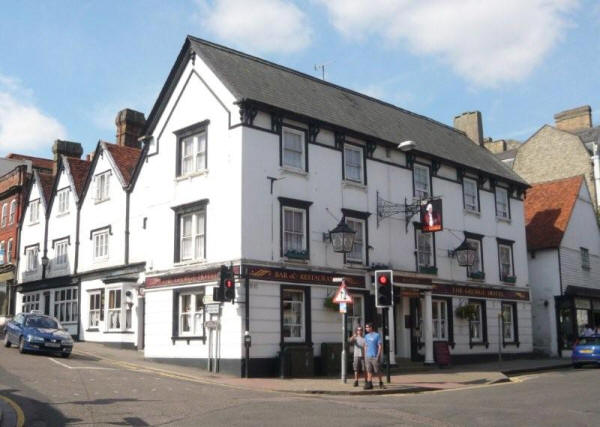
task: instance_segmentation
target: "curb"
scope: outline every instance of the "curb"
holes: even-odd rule
[[[378,395],[401,394],[413,394],[439,390],[435,388],[425,387],[412,387],[408,386],[404,388],[398,388],[374,390],[347,391],[331,390],[279,390],[273,389],[272,391],[283,393],[305,394],[314,395],[339,395],[357,396]]]
[[[528,373],[542,372],[546,371],[559,370],[572,367],[572,363],[566,363],[562,364],[541,367],[537,367],[518,369],[509,370],[505,371],[500,372],[508,377],[515,376]]]

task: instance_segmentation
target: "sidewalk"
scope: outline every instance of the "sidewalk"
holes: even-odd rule
[[[441,369],[436,366],[428,367],[420,367],[418,371],[406,372],[393,372],[390,385],[386,383],[384,391],[379,389],[375,380],[373,390],[363,390],[361,380],[361,387],[352,387],[353,379],[351,373],[345,385],[340,378],[322,377],[285,379],[277,378],[254,378],[246,379],[224,374],[213,375],[207,372],[204,364],[198,368],[165,363],[159,363],[145,360],[141,351],[118,349],[91,342],[80,342],[75,345],[74,357],[80,360],[100,360],[124,368],[174,377],[190,381],[253,390],[313,394],[352,395],[406,393],[413,393],[436,390],[455,389],[510,381],[509,377],[523,373],[570,367],[570,361],[566,359],[529,359],[505,361],[500,366],[498,362],[463,365]]]

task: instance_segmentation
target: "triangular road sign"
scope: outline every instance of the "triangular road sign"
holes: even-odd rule
[[[348,292],[344,283],[342,281],[342,283],[338,289],[334,298],[333,297],[333,302],[336,303],[353,303],[353,300],[351,296]]]

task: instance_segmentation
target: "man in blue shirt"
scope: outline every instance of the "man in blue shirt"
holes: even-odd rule
[[[365,353],[366,358],[365,361],[367,373],[367,381],[363,389],[373,389],[372,380],[373,374],[377,374],[379,378],[379,385],[380,389],[385,388],[382,379],[382,374],[380,370],[380,363],[379,363],[382,352],[383,342],[380,334],[374,331],[373,324],[368,322],[365,327],[367,333],[365,337]]]

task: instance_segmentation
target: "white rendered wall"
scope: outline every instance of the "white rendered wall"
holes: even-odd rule
[[[41,185],[36,178],[34,178],[29,196],[28,201],[39,200],[39,220],[35,223],[30,223],[29,202],[23,213],[23,223],[20,232],[18,254],[19,252],[19,259],[17,279],[19,283],[31,281],[40,280],[42,275],[41,256],[42,258],[44,247],[44,240],[46,216],[45,214],[46,208],[46,204],[44,197],[41,193]],[[39,243],[38,264],[37,271],[30,273],[26,273],[27,265],[27,260],[24,254],[25,247]],[[17,313],[20,309],[20,301],[18,301],[17,308]]]

